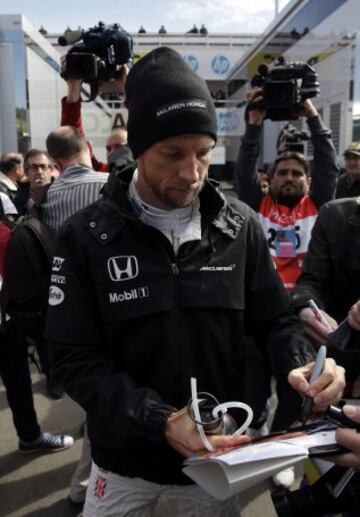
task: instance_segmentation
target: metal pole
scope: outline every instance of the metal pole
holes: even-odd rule
[[[279,0],[275,0],[275,17],[277,17],[279,10]]]

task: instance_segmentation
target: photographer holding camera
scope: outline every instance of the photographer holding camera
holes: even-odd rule
[[[61,126],[72,126],[78,129],[84,135],[81,112],[81,91],[82,79],[66,79],[68,90],[67,97],[62,98]],[[125,127],[115,127],[111,132],[107,138],[106,143],[106,148],[107,158],[114,150],[127,145],[127,131]],[[97,171],[105,172],[109,171],[109,164],[96,159],[91,147],[91,157],[93,169]],[[115,83],[120,86],[124,83],[123,75],[126,77],[127,71],[126,67],[124,65],[122,74]]]
[[[67,96],[62,99],[61,126],[73,126],[84,136],[81,113],[81,98],[82,82],[90,84],[90,94],[89,101],[94,99],[102,85],[112,82],[119,94],[123,92],[128,69],[126,65],[132,58],[132,38],[117,23],[112,26],[106,26],[100,21],[98,25],[86,31],[67,31],[59,39],[59,45],[68,45],[75,42],[66,55],[61,58],[62,76],[66,81],[68,90]],[[106,142],[106,153],[108,159],[115,150],[126,147],[128,154],[132,155],[127,145],[127,129],[121,126],[113,128]],[[95,158],[90,142],[88,144],[91,154],[92,164],[94,171],[109,172],[109,163],[100,162]]]
[[[309,99],[304,100],[297,115],[305,118],[309,127],[314,150],[314,157],[310,181],[310,165],[302,154],[292,151],[286,151],[279,155],[269,172],[270,186],[269,194],[264,194],[258,181],[256,164],[259,156],[262,126],[267,113],[262,104],[263,98],[263,88],[255,87],[247,92],[246,98],[251,109],[247,109],[246,133],[242,138],[236,172],[237,186],[239,198],[258,212],[261,225],[268,240],[269,249],[275,266],[286,289],[291,292],[301,271],[301,264],[307,250],[312,228],[315,222],[319,207],[334,197],[339,170],[336,161],[336,155],[330,132],[323,124],[317,110]]]

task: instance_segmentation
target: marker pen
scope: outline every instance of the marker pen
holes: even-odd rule
[[[321,374],[323,370],[326,357],[327,349],[325,345],[321,345],[318,351],[316,359],[311,375],[309,383],[310,389]],[[312,409],[313,403],[313,397],[307,395],[304,399],[302,406],[302,410],[301,421],[303,425],[305,424],[308,419]]]
[[[320,323],[321,323],[328,328],[327,329],[331,332],[333,330],[328,322],[321,312],[319,308],[313,299],[310,299],[308,303],[309,303],[309,306]]]

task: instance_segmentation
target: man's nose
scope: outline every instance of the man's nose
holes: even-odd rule
[[[179,177],[183,180],[190,184],[196,183],[199,179],[199,174],[197,161],[195,156],[190,156],[185,158],[182,162],[180,166],[179,173]]]
[[[293,181],[295,177],[292,171],[290,170],[288,171],[287,171],[285,175],[285,179],[288,181]]]

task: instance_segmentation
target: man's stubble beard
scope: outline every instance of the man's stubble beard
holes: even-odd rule
[[[205,183],[205,179],[204,179],[199,186],[195,189],[190,201],[188,203],[185,199],[183,202],[174,203],[173,209],[180,208],[185,208],[194,204],[201,192],[204,187]]]
[[[306,195],[306,192],[297,190],[296,192],[288,194],[284,193],[280,190],[278,194],[276,195],[272,193],[271,194],[272,196],[278,204],[281,204],[290,207],[290,208],[298,204],[302,198]]]

